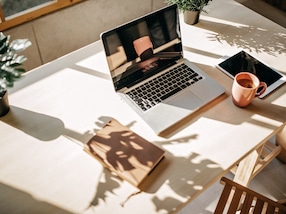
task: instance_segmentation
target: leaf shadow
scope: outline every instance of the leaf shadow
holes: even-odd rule
[[[281,32],[279,33],[275,32],[274,34],[267,26],[262,27],[258,27],[250,25],[242,25],[244,24],[234,25],[228,24],[202,19],[196,27],[205,29],[211,32],[208,32],[209,36],[207,38],[211,41],[217,41],[221,43],[226,43],[233,47],[236,47],[250,52],[263,53],[263,52],[273,56],[278,56],[278,54],[286,54],[286,34]]]

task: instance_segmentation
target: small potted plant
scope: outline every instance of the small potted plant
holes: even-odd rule
[[[10,44],[10,36],[6,36],[0,31],[0,117],[6,115],[9,110],[8,94],[7,87],[13,87],[16,80],[18,80],[25,71],[25,69],[20,67],[27,57],[22,56],[18,56],[17,53],[23,51],[32,44],[28,39],[19,39],[13,40]]]
[[[178,9],[184,13],[184,21],[188,24],[193,24],[191,25],[198,23],[200,13],[202,12],[200,11],[206,12],[204,9],[205,6],[208,5],[211,0],[166,0],[168,4],[177,4],[178,8]]]

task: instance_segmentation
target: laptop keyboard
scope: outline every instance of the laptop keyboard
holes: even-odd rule
[[[143,84],[127,93],[127,94],[144,112],[171,96],[175,94],[189,86],[203,79],[203,77],[184,64],[181,64],[176,67],[161,75]]]

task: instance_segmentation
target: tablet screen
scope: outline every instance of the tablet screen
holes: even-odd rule
[[[219,67],[220,67],[230,74],[233,77],[238,73],[242,71],[248,71],[255,74],[260,80],[260,81],[264,82],[269,86],[274,83],[282,77],[279,73],[264,64],[247,53],[243,51],[242,51],[227,59],[220,63],[219,62]]]
[[[271,68],[252,56],[244,51],[240,51],[240,52],[228,58],[221,59],[219,64],[215,65],[229,76],[233,78],[238,73],[243,71],[247,71],[253,73],[258,77],[261,82],[266,82],[267,86],[266,92],[262,94],[259,98],[262,98],[266,96],[273,91],[286,82],[286,76]]]

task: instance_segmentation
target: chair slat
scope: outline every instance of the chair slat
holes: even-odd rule
[[[253,196],[249,194],[246,195],[241,208],[241,213],[249,213],[251,208],[252,203],[254,199],[254,196]]]
[[[240,201],[243,191],[240,189],[236,188],[232,190],[234,191],[233,197],[230,203],[230,206],[227,213],[230,214],[232,214],[236,212],[239,206]]]
[[[286,214],[286,207],[284,210],[280,208],[279,209],[278,214]]]
[[[214,214],[222,214],[227,203],[230,193],[232,189],[232,185],[225,183],[225,186],[222,193],[218,203],[220,205],[216,207]]]
[[[224,188],[216,208],[214,214],[222,214],[228,207],[228,212],[226,213],[232,214],[236,213],[247,214],[251,213],[256,214],[266,213],[267,214],[272,214],[277,213],[282,214],[286,214],[286,206],[282,205],[254,191],[224,177],[220,180],[224,184]]]
[[[275,206],[270,204],[267,205],[266,214],[271,214],[275,213]]]
[[[253,213],[256,214],[261,214],[263,209],[264,203],[265,202],[259,199],[257,199],[256,202],[256,204],[255,204]]]

